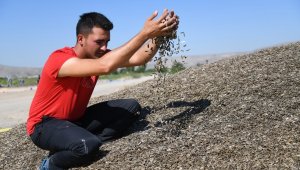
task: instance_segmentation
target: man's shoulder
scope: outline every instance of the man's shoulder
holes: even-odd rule
[[[67,60],[73,57],[76,57],[76,54],[72,48],[68,47],[64,47],[64,48],[59,49],[53,52],[48,58],[44,66],[44,69],[53,72],[51,71],[55,71],[57,72],[63,63]]]
[[[74,52],[73,48],[69,47],[63,47],[65,48],[58,49],[53,52],[50,56],[57,55],[68,55],[72,56],[76,55],[75,50]]]

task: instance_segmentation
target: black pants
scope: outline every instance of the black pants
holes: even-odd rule
[[[138,102],[132,99],[120,99],[99,103],[88,107],[83,118],[77,122],[72,122],[64,120],[60,120],[49,117],[44,117],[41,123],[37,124],[31,138],[35,145],[43,149],[50,151],[50,167],[57,167],[53,169],[77,167],[88,164],[93,160],[94,156],[99,150],[99,148],[103,142],[107,141],[120,136],[133,122],[137,117],[137,113],[141,108]]]

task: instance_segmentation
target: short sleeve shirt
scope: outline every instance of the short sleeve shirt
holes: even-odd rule
[[[63,120],[75,121],[79,119],[83,116],[97,81],[98,76],[79,77],[58,77],[58,73],[60,69],[64,62],[73,57],[78,57],[73,49],[73,48],[66,47],[56,51],[51,54],[46,62],[42,71],[39,83],[34,97],[31,104],[29,112],[29,116],[27,120],[27,132],[29,135],[33,133],[34,127],[37,123],[41,122],[43,116],[47,116],[52,117]]]

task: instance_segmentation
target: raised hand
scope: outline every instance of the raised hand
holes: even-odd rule
[[[142,30],[142,32],[146,34],[148,37],[149,38],[153,38],[170,34],[173,31],[177,29],[179,23],[179,19],[178,18],[173,11],[169,12],[166,8],[162,14],[157,20],[153,20],[157,17],[158,13],[156,10],[146,21]]]

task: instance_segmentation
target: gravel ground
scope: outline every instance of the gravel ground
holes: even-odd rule
[[[26,122],[28,116],[28,112],[34,95],[36,90],[36,86],[32,87],[28,87],[10,88],[0,88],[0,132],[4,128],[11,128],[19,124]],[[153,79],[153,76],[145,76],[147,77],[135,78],[125,78],[111,81],[107,80],[99,80],[92,94],[92,97],[96,97],[110,94],[114,92],[119,91],[147,80]]]
[[[151,80],[108,96],[93,98],[90,104],[105,100],[117,98],[136,98],[141,104],[143,108],[140,118],[130,129],[125,137],[104,145],[100,149],[103,157],[88,167],[76,168],[77,169],[185,169],[300,169],[300,83],[299,79],[300,71],[300,42],[290,44],[264,49],[248,54],[222,60],[196,68],[191,68],[167,77],[164,84],[157,85],[156,80]],[[22,124],[5,133],[0,134],[0,169],[35,169],[47,152],[41,150],[34,146],[25,133],[25,125]]]

